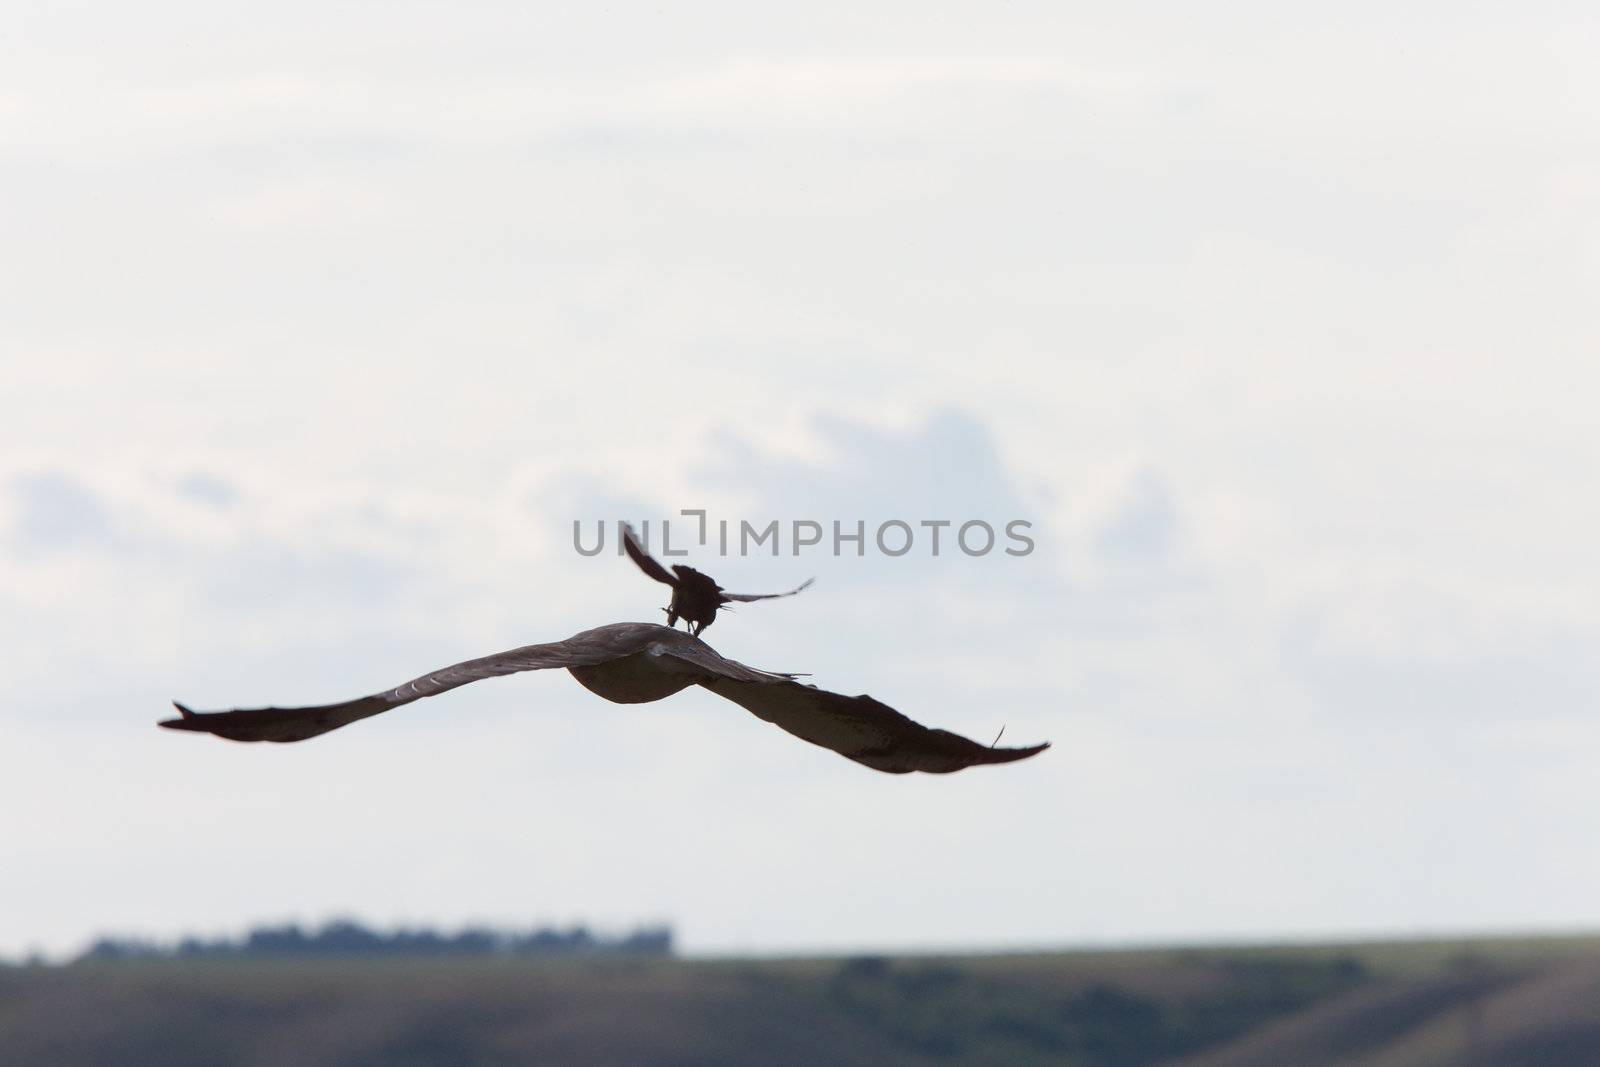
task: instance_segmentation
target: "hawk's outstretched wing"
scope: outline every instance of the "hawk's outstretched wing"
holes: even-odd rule
[[[335,704],[289,708],[272,707],[200,713],[174,702],[182,717],[159,722],[162,727],[211,733],[232,740],[286,742],[304,740],[379,713],[483,679],[533,670],[589,666],[622,658],[643,650],[663,627],[646,624],[616,624],[585,631],[563,641],[525,646],[442,668],[383,692]]]
[[[724,677],[699,682],[703,687],[742,706],[751,713],[797,737],[833,751],[871,768],[890,773],[924,772],[947,773],[975,765],[1013,762],[1033,756],[1049,747],[1049,743],[1013,748],[986,746],[949,731],[925,727],[868,695],[846,696],[792,680],[753,684]]]
[[[1047,744],[1014,749],[985,746],[948,731],[926,728],[869,696],[845,696],[798,682],[794,675],[756,670],[722,656],[704,642],[684,632],[654,624],[622,622],[586,631],[563,641],[527,646],[443,668],[387,691],[341,703],[297,708],[265,708],[199,713],[177,704],[181,717],[160,722],[166,728],[210,733],[233,740],[289,742],[307,739],[407,703],[483,679],[532,670],[562,667],[572,669],[586,687],[612,700],[635,702],[657,699],[696,683],[793,735],[880,771],[945,773],[973,765],[1010,762],[1038,754]]]

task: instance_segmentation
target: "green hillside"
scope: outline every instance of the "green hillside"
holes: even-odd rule
[[[1600,939],[1570,938],[1272,948],[1139,951],[990,956],[743,961],[431,959],[280,961],[136,961],[0,968],[0,1063],[21,1064],[562,1064],[1068,1064],[1086,1067],[1157,1064],[1211,1067],[1277,1064],[1397,1067],[1600,1063]]]

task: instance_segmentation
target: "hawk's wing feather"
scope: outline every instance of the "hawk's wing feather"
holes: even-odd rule
[[[658,655],[665,655],[688,666],[692,672],[703,675],[697,681],[719,679],[760,684],[791,681],[800,675],[784,672],[774,672],[753,668],[723,656],[701,639],[673,629],[667,629],[668,639],[652,646],[651,651]]]

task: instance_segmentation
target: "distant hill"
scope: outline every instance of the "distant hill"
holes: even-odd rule
[[[1279,948],[1163,950],[998,956],[721,961],[682,961],[621,953],[557,956],[381,955],[91,959],[71,966],[0,967],[0,1064],[280,1064],[433,1065],[693,1063],[702,1064],[1068,1064],[1077,1067],[1277,1067],[1531,1067],[1600,1064],[1600,939],[1539,939]]]
[[[336,920],[311,931],[294,924],[253,929],[241,939],[203,939],[188,937],[170,945],[136,938],[101,937],[75,963],[172,959],[190,960],[205,959],[221,960],[349,958],[388,956],[423,957],[552,956],[581,956],[603,954],[671,956],[673,932],[667,927],[645,927],[615,938],[594,934],[582,925],[562,929],[542,928],[524,932],[501,931],[488,928],[471,928],[451,934],[425,929],[373,930],[353,920]]]

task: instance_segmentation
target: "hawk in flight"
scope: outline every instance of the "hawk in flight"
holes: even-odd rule
[[[452,665],[379,693],[339,703],[308,707],[240,709],[202,714],[176,703],[180,716],[159,723],[169,729],[209,733],[229,740],[288,742],[304,740],[426,697],[433,696],[478,680],[534,670],[566,668],[585,688],[616,703],[643,703],[662,699],[695,684],[731,701],[789,733],[879,771],[946,773],[976,765],[1007,763],[1031,757],[1049,747],[1047,743],[1024,747],[989,747],[949,731],[925,727],[867,695],[845,696],[797,681],[795,675],[754,669],[722,656],[696,636],[654,623],[615,623],[582,632],[562,641],[531,645]]]
[[[587,630],[561,641],[530,645],[446,667],[382,692],[338,703],[294,708],[271,707],[199,713],[178,702],[179,717],[158,723],[168,729],[206,733],[236,741],[294,742],[308,739],[388,710],[480,680],[534,670],[564,668],[586,688],[612,703],[652,703],[695,684],[735,703],[786,732],[879,771],[898,774],[911,772],[946,773],[977,765],[1007,763],[1031,757],[1049,747],[1048,743],[1022,747],[986,746],[950,731],[925,727],[868,695],[846,696],[800,682],[797,675],[754,669],[720,655],[698,637],[724,603],[794,595],[811,584],[810,580],[790,593],[755,595],[725,593],[707,576],[687,566],[675,566],[676,578],[650,557],[626,530],[625,549],[647,575],[674,587],[666,626],[646,623],[616,623]],[[679,631],[672,625],[681,616],[691,632]]]

